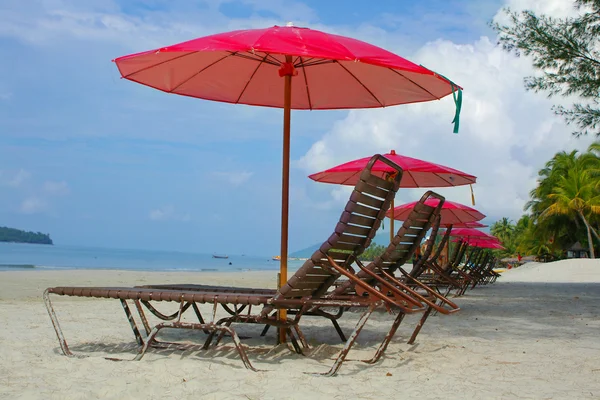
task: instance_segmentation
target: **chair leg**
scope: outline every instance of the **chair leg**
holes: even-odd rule
[[[195,329],[208,330],[212,333],[221,332],[225,332],[229,333],[244,365],[246,368],[256,372],[258,370],[252,366],[237,334],[232,328],[225,326],[220,326],[213,323],[206,324],[202,324],[182,322],[165,322],[157,325],[153,328],[144,345],[134,359],[135,361],[139,361],[145,354],[150,345],[160,330],[166,328],[189,329]]]
[[[196,303],[192,303],[192,306],[195,313],[198,319],[200,324],[205,324],[205,322],[201,313]],[[204,330],[205,335],[206,334],[210,334],[208,330]]]
[[[397,330],[405,316],[405,313],[399,313],[391,327],[390,330],[379,347],[372,359],[366,360],[362,361],[369,364],[374,364],[379,360],[386,350],[388,345],[395,334]]]
[[[310,347],[307,342],[305,337],[298,324],[294,325],[293,326],[294,330],[295,330],[299,340],[300,340],[300,342],[304,348],[309,349]]]
[[[407,343],[409,344],[413,344],[422,327],[427,319],[432,310],[432,307],[429,307],[426,311],[417,325],[411,337]]]
[[[368,307],[367,311],[365,311],[359,319],[353,332],[350,336],[344,347],[340,353],[332,366],[328,372],[319,374],[326,376],[332,376],[336,375],[341,366],[365,324],[379,303],[374,303]]]
[[[147,319],[140,302],[139,300],[134,300],[135,305],[145,330],[146,336],[150,334],[151,330]]]
[[[336,319],[332,318],[330,318],[330,320],[332,323],[342,342],[345,342],[347,339],[344,334]]]
[[[267,324],[266,324],[262,331],[260,335],[261,337],[265,336],[269,329],[270,329],[271,325]],[[271,317],[275,317],[277,314],[277,312],[276,311],[271,314]]]
[[[294,348],[294,350],[297,354],[304,355],[304,354],[300,346],[299,345],[297,340],[295,336],[292,331],[292,330],[289,326],[287,327],[286,328],[286,333],[287,335],[290,339]]]
[[[126,301],[122,299],[120,299],[120,301],[133,332],[137,343],[139,344],[137,345],[143,346],[144,342],[141,335],[136,323],[133,317],[129,307]]]
[[[61,328],[53,307],[50,299],[48,290],[45,290],[43,294],[43,299],[55,331],[62,351],[64,355],[70,357],[74,356],[70,350]]]

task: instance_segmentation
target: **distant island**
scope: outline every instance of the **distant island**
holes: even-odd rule
[[[52,240],[48,234],[44,234],[39,232],[35,233],[36,232],[25,231],[13,228],[5,227],[0,227],[0,242],[26,243],[37,244],[44,244],[51,245],[53,244]]]

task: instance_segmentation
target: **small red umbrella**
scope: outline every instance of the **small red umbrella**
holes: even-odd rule
[[[453,228],[481,228],[488,227],[488,225],[486,225],[476,221],[477,222],[473,222],[459,223],[453,225]]]
[[[406,188],[429,187],[445,187],[465,185],[476,183],[476,177],[458,170],[438,164],[397,154],[394,149],[384,156],[398,165],[403,169],[403,174],[400,187]],[[309,178],[319,182],[348,185],[355,185],[360,176],[360,173],[371,157],[366,157],[339,165],[321,172],[310,175]],[[381,162],[380,165],[374,167],[373,172],[384,178],[393,170]]]
[[[448,241],[452,228],[459,226],[462,227],[474,227],[468,224],[474,224],[486,216],[475,209],[460,203],[445,200],[441,210],[441,219],[440,224],[448,228],[444,236],[440,245],[443,246],[443,253],[439,253],[447,259],[449,250],[448,245]],[[398,220],[405,220],[412,210],[417,202],[412,202],[396,207],[388,212],[385,216]],[[435,207],[439,204],[439,199],[427,199],[424,204]]]
[[[408,188],[427,187],[444,187],[465,185],[476,183],[476,177],[461,171],[448,167],[426,161],[413,158],[397,154],[394,149],[384,156],[398,165],[403,169],[403,173],[400,187]],[[309,178],[319,182],[348,185],[355,185],[360,176],[360,173],[371,157],[367,157],[345,163],[318,173],[310,175]],[[391,171],[390,168],[384,165],[374,166],[373,171],[385,180]],[[393,238],[394,232],[394,226],[393,222],[395,217],[393,200],[388,217],[391,217],[390,230],[390,242]]]
[[[455,226],[459,224],[465,224],[473,223],[482,219],[485,218],[485,215],[473,208],[459,203],[446,200],[443,205],[441,211],[441,220],[440,224],[446,226],[451,225]],[[393,212],[393,219],[404,221],[408,216],[416,204],[418,202],[412,202],[395,207],[394,209],[387,212],[386,217],[392,217]],[[424,204],[435,208],[440,201],[437,199],[427,199]]]
[[[280,284],[287,282],[289,166],[291,109],[337,109],[386,107],[401,104],[438,100],[452,93],[456,107],[454,131],[458,131],[459,115],[462,102],[462,89],[447,78],[383,49],[358,40],[306,28],[273,26],[265,29],[240,30],[212,35],[157,49],[120,57],[114,60],[123,78],[169,93],[223,102],[283,108],[282,216],[281,221]],[[292,91],[292,80],[296,89]]]
[[[497,237],[491,235],[477,229],[471,228],[457,228],[452,231],[451,236],[457,236],[462,237],[467,239],[465,240],[478,240],[476,241],[488,240],[499,241]]]
[[[505,248],[498,242],[494,240],[475,240],[469,239],[471,240],[466,240],[466,242],[469,246],[483,248],[494,249],[505,250]],[[455,239],[454,242],[458,242],[462,240],[460,239]]]

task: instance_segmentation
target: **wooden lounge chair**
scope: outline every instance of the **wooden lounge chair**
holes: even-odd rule
[[[419,276],[420,281],[437,290],[441,293],[440,289],[445,288],[444,298],[448,296],[452,290],[460,291],[463,287],[466,280],[470,281],[469,276],[457,267],[462,259],[467,248],[467,244],[463,242],[459,242],[445,264],[440,264],[439,261],[441,253],[444,249],[450,238],[452,226],[449,226],[437,247],[437,249],[422,265],[417,271],[411,271],[411,276]],[[430,273],[423,273],[427,270]]]
[[[210,346],[214,333],[229,334],[245,366],[255,371],[231,323],[261,323],[285,328],[297,352],[302,351],[294,334],[295,333],[303,346],[307,345],[298,326],[300,319],[306,312],[324,307],[362,307],[367,309],[360,318],[353,333],[348,340],[331,368],[325,375],[335,375],[339,369],[363,327],[374,310],[383,305],[400,313],[380,347],[386,348],[398,320],[405,313],[424,311],[424,306],[416,299],[408,295],[394,297],[363,282],[352,272],[351,265],[371,242],[399,186],[402,171],[399,166],[377,154],[369,162],[356,186],[333,234],[293,276],[274,294],[240,292],[175,290],[126,287],[60,287],[48,288],[44,293],[44,300],[64,355],[72,355],[63,334],[49,296],[56,295],[116,299],[120,300],[138,343],[142,347],[135,360],[141,359],[149,347],[162,345],[154,339],[160,330],[167,328],[203,330],[210,333],[203,348]],[[170,316],[164,315],[168,320],[150,328],[141,305],[150,305],[151,301],[179,303],[179,312]],[[328,289],[341,274],[365,291],[363,296],[349,295],[324,295]],[[197,312],[197,304],[213,304],[212,320],[208,322],[201,320],[197,323],[187,322],[181,319],[183,312],[191,307]],[[386,163],[396,171],[387,181],[372,174],[371,170],[376,162]],[[215,320],[218,305],[235,308],[234,315],[224,323]],[[128,305],[128,301],[134,302],[148,336],[143,337],[138,328]],[[295,312],[294,318],[279,319],[271,313],[275,309],[284,309]],[[259,313],[251,313],[252,305],[262,307]],[[245,306],[247,313],[240,312]]]
[[[384,253],[366,266],[357,260],[360,270],[356,275],[367,284],[381,285],[381,280],[387,283],[385,287],[393,296],[403,292],[420,301],[428,307],[425,313],[411,338],[413,342],[431,310],[436,310],[444,314],[452,314],[460,310],[458,306],[427,285],[419,281],[419,275],[424,269],[424,264],[431,254],[439,225],[439,215],[445,200],[441,195],[428,190],[420,199],[402,225]],[[406,272],[403,267],[411,258],[430,228],[432,229],[429,240],[422,258],[415,265],[410,273]],[[347,281],[334,290],[333,294],[338,295],[356,292],[358,294],[362,294],[362,289],[356,286],[355,282]],[[432,197],[438,199],[436,207],[429,206],[425,202]],[[374,362],[382,355],[385,348],[381,348],[373,359]],[[396,271],[400,271],[404,274],[404,278],[398,278],[394,275]],[[394,332],[400,325],[401,319],[395,327]]]

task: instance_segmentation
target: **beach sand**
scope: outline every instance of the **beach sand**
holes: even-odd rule
[[[313,348],[303,357],[292,352],[285,346],[274,347],[274,332],[270,331],[266,338],[259,337],[262,326],[238,326],[238,332],[249,346],[248,355],[254,366],[264,371],[256,373],[245,369],[227,337],[222,347],[207,351],[179,351],[151,349],[140,362],[118,362],[106,360],[104,356],[130,358],[135,356],[135,342],[119,301],[113,300],[54,297],[55,307],[71,349],[86,358],[68,358],[62,355],[41,295],[45,287],[73,285],[127,285],[178,282],[260,287],[275,287],[275,275],[271,272],[218,273],[179,273],[112,271],[22,271],[0,272],[0,398],[101,399],[141,398],[148,399],[302,399],[359,398],[364,399],[401,398],[454,399],[511,398],[548,399],[600,398],[600,260],[577,260],[543,264],[527,264],[518,269],[508,271],[493,285],[478,287],[457,300],[462,309],[455,315],[430,317],[413,346],[405,344],[420,315],[407,316],[382,360],[374,366],[351,360],[344,364],[337,377],[327,378],[303,373],[327,371],[336,352],[342,345],[328,321],[315,317],[303,319],[302,329]],[[393,317],[381,311],[371,318],[362,332],[356,351],[349,353],[352,360],[371,356],[389,327]],[[165,332],[164,339],[184,339],[202,344],[203,332]],[[360,313],[346,313],[339,322],[349,334]],[[176,311],[176,304],[163,304],[161,310]]]

